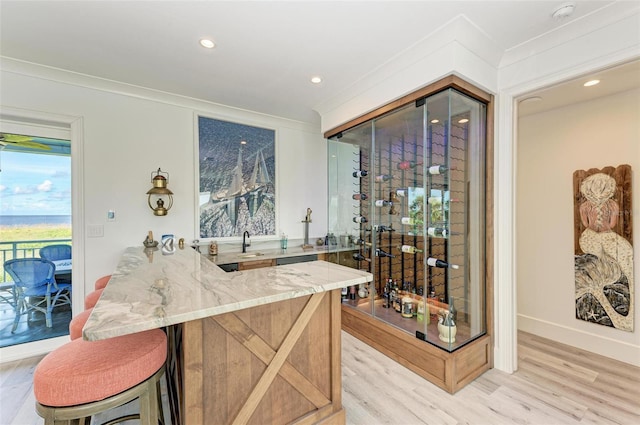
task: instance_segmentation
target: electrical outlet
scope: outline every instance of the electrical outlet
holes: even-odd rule
[[[103,237],[104,235],[104,226],[102,225],[88,225],[87,228],[87,237]]]

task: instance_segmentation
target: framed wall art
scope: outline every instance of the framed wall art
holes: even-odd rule
[[[615,167],[609,166],[602,169],[579,170],[573,173],[574,201],[575,296],[577,319],[632,332],[634,328],[634,281],[633,264],[631,167],[627,164]]]
[[[275,148],[275,130],[198,116],[199,206],[199,238],[241,237],[246,230],[252,236],[267,236],[276,235],[275,207],[276,203]]]

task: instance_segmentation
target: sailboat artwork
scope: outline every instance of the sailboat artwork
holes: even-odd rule
[[[200,191],[200,238],[238,237],[247,231],[253,236],[275,235],[275,131],[271,130],[207,118],[199,117]]]

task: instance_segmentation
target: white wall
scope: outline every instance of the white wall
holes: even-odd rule
[[[568,25],[560,25],[557,30],[518,46],[506,52],[497,52],[494,43],[472,27],[464,17],[459,17],[445,24],[374,73],[364,78],[338,98],[324,103],[315,109],[322,115],[322,130],[326,131],[428,84],[451,72],[490,92],[497,93],[496,100],[494,154],[494,315],[494,367],[507,372],[517,370],[516,290],[515,231],[515,168],[514,99],[528,91],[539,89],[594,70],[624,62],[640,55],[640,8],[637,2],[616,2],[594,14],[590,15]]]
[[[494,213],[496,226],[495,231],[495,284],[494,309],[495,313],[494,362],[497,368],[509,372],[517,370],[517,270],[518,266],[515,256],[517,236],[515,222],[516,140],[514,117],[517,113],[514,101],[530,92],[551,86],[608,67],[629,61],[640,57],[640,5],[636,2],[616,2],[596,13],[567,25],[560,26],[557,31],[548,33],[505,53],[500,65],[498,78],[499,92],[496,98],[495,159],[495,198]]]
[[[140,245],[149,229],[155,234],[172,233],[190,243],[196,236],[196,184],[194,160],[194,120],[197,113],[241,123],[276,129],[277,138],[277,193],[278,197],[277,226],[288,233],[290,239],[303,238],[302,220],[308,207],[313,208],[312,236],[325,235],[327,227],[327,201],[326,143],[317,126],[150,91],[4,60],[0,76],[2,83],[1,106],[82,117],[84,125],[84,158],[72,158],[84,162],[84,203],[82,207],[85,225],[104,225],[104,237],[84,239],[84,258],[73,258],[85,263],[84,283],[87,290],[92,290],[95,279],[113,271],[125,246]],[[167,217],[155,217],[147,205],[146,193],[151,187],[151,174],[159,167],[170,173],[169,187],[175,194],[173,207]],[[116,222],[106,222],[106,216],[109,209],[116,210]]]
[[[516,207],[517,237],[517,258],[518,328],[526,331],[610,357],[640,366],[640,312],[637,285],[640,268],[640,259],[637,253],[640,242],[640,226],[634,224],[634,279],[636,283],[635,298],[635,332],[627,332],[575,319],[574,274],[573,171],[630,164],[633,172],[633,200],[640,199],[640,181],[637,176],[640,169],[640,89],[533,115],[522,117],[518,122]],[[633,205],[632,221],[640,223],[640,209],[637,201]]]
[[[366,113],[453,73],[483,89],[494,93],[497,89],[497,68],[502,52],[493,41],[462,14],[430,32],[419,42],[399,54],[390,61],[382,65],[373,73],[367,75],[337,97],[315,107],[322,117],[322,131],[325,132]]]

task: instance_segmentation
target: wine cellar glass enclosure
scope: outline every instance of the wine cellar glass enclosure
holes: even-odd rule
[[[447,353],[453,353],[487,334],[489,324],[487,305],[487,225],[488,193],[487,127],[490,95],[478,96],[456,77],[450,77],[454,84],[436,84],[431,93],[424,90],[377,112],[328,134],[329,184],[329,234],[339,235],[330,246],[331,260],[373,273],[374,281],[366,286],[352,287],[343,292],[343,316],[353,311],[413,338],[417,347],[429,345]],[[361,330],[365,338],[376,338]],[[491,363],[487,348],[486,365]]]

